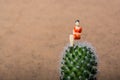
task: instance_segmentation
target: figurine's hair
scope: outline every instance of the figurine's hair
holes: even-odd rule
[[[76,20],[75,23],[77,22],[81,22],[78,20]]]

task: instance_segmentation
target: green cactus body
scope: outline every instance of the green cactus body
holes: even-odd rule
[[[95,76],[97,72],[97,59],[95,53],[92,49],[92,48],[85,45],[82,46],[78,45],[74,45],[74,47],[67,47],[69,48],[65,49],[64,56],[62,58],[61,66],[60,68],[61,80],[95,80]]]

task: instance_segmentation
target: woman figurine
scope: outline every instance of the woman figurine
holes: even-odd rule
[[[82,27],[80,25],[80,21],[78,20],[75,21],[75,26],[73,30],[74,41],[75,40],[79,40],[81,37]]]

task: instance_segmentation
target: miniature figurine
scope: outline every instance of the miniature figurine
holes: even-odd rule
[[[79,40],[81,37],[82,27],[80,25],[80,21],[78,20],[76,20],[75,23],[76,26],[74,27],[73,32],[74,40]]]
[[[75,21],[75,26],[73,30],[73,34],[70,34],[69,38],[70,42],[70,46],[73,47],[74,45],[74,40],[80,40],[81,38],[82,27],[80,25],[80,21],[78,20]]]

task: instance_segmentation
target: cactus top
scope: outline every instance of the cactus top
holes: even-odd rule
[[[93,47],[88,44],[84,43],[78,43],[80,44],[75,44],[74,47],[67,47],[64,51],[63,57],[62,59],[60,71],[61,71],[60,74],[61,74],[60,76],[60,80],[96,80],[96,75],[98,70],[97,69],[97,58],[95,54],[96,54],[96,53],[93,48]]]

